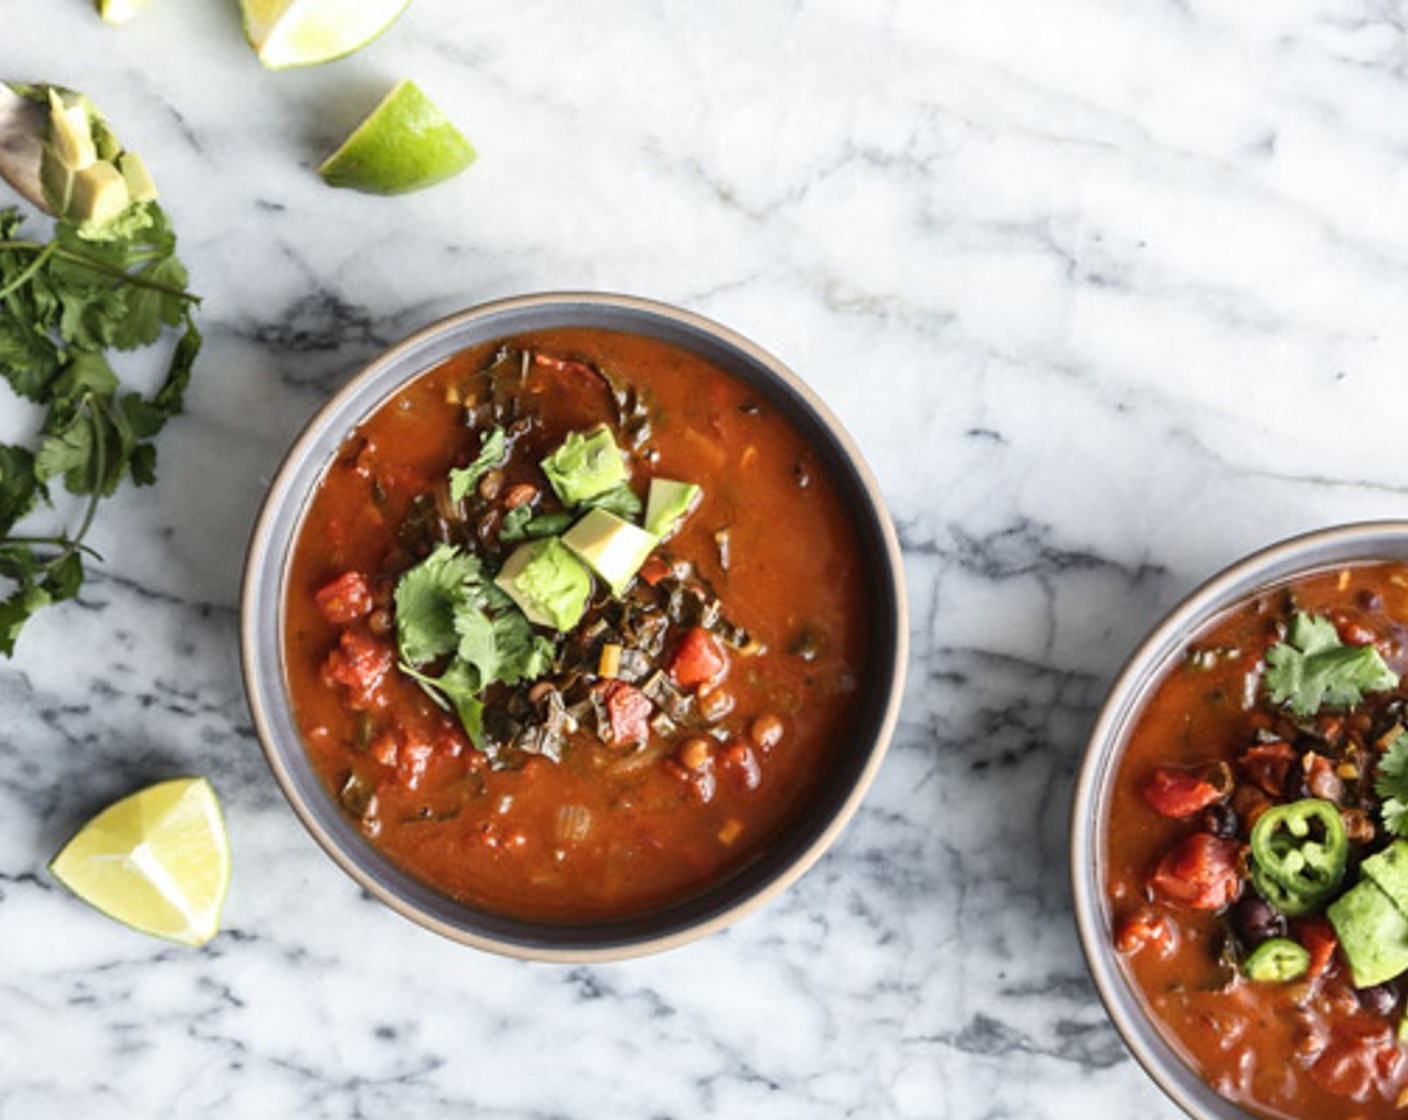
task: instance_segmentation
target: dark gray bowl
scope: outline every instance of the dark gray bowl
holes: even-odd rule
[[[820,857],[855,811],[881,762],[897,718],[907,659],[907,617],[899,547],[878,489],[855,446],[829,411],[799,378],[768,354],[729,330],[689,312],[638,298],[598,294],[548,294],[503,300],[455,314],[396,345],[357,374],[308,424],[274,479],[253,533],[244,576],[241,629],[243,674],[254,724],[272,770],[297,814],[326,852],[365,889],[406,917],[455,940],[513,956],[562,961],[600,960],[661,950],[723,927],[784,889]],[[531,331],[572,327],[592,327],[643,335],[684,347],[726,370],[770,399],[808,437],[829,466],[855,517],[870,577],[874,617],[873,654],[854,736],[836,752],[832,771],[804,812],[745,868],[701,895],[654,913],[617,921],[562,925],[509,919],[454,901],[402,872],[373,848],[335,803],[311,768],[291,716],[281,657],[286,568],[308,501],[346,436],[400,386],[462,349]]]
[[[1070,860],[1076,922],[1086,961],[1109,1015],[1135,1058],[1173,1101],[1198,1120],[1245,1120],[1250,1114],[1215,1093],[1168,1045],[1146,1012],[1111,943],[1112,918],[1104,892],[1105,860],[1102,838],[1115,766],[1134,720],[1152,686],[1183,653],[1190,638],[1215,615],[1258,590],[1303,573],[1342,563],[1381,560],[1408,560],[1408,521],[1388,521],[1342,525],[1286,540],[1239,561],[1198,588],[1171,613],[1131,656],[1110,694],[1093,731],[1075,789],[1070,832]]]

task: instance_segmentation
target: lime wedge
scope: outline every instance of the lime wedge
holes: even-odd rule
[[[122,25],[128,23],[148,4],[150,0],[97,0],[97,8],[103,21],[111,25]]]
[[[371,42],[402,14],[411,0],[240,0],[245,34],[264,66],[275,69],[317,64],[345,56]]]
[[[187,945],[202,945],[215,935],[229,879],[230,857],[222,814],[213,789],[204,778],[182,778],[156,784],[113,804],[84,825],[48,866],[55,877],[79,897],[112,918],[140,931]]]
[[[328,184],[375,194],[400,194],[434,185],[463,171],[476,157],[475,149],[423,92],[409,80],[398,83],[318,170]]]

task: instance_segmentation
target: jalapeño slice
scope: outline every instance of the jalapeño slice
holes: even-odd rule
[[[1257,821],[1251,833],[1252,879],[1255,887],[1273,906],[1290,915],[1307,913],[1329,900],[1340,885],[1344,875],[1348,853],[1348,842],[1338,808],[1333,803],[1317,798],[1309,798],[1267,809]]]
[[[1249,980],[1260,983],[1282,983],[1298,979],[1308,972],[1310,961],[1310,952],[1294,940],[1278,937],[1265,941],[1247,957],[1244,968]]]

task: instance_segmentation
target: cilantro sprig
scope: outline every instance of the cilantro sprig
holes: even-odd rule
[[[191,316],[198,299],[187,290],[187,273],[176,255],[176,237],[156,202],[144,202],[142,220],[98,240],[84,237],[76,223],[56,219],[48,240],[22,235],[23,220],[17,207],[0,208],[0,373],[18,395],[45,408],[37,445],[0,444],[0,577],[9,587],[0,604],[0,653],[11,657],[22,626],[38,609],[76,596],[84,578],[84,559],[96,555],[84,542],[101,500],[113,494],[125,477],[141,487],[155,481],[156,450],[152,441],[172,416],[179,414],[202,338]],[[107,358],[110,351],[129,351],[153,345],[172,327],[180,331],[158,388],[149,396],[124,386]],[[41,504],[49,504],[53,483],[88,499],[75,530],[37,536],[16,532],[17,524]]]
[[[1386,828],[1396,836],[1408,836],[1408,733],[1400,729],[1390,742],[1384,754],[1379,757],[1374,790],[1381,800],[1380,814]]]
[[[1298,611],[1292,617],[1285,640],[1272,647],[1267,654],[1264,681],[1275,704],[1288,704],[1293,713],[1300,716],[1315,715],[1322,706],[1345,708],[1358,704],[1366,692],[1383,691],[1397,686],[1399,678],[1372,645],[1350,646],[1343,644],[1331,619]]]
[[[553,644],[533,631],[526,617],[487,575],[479,558],[452,545],[440,545],[422,562],[402,575],[395,590],[397,638],[402,670],[419,682],[436,700],[453,708],[476,747],[486,747],[482,731],[482,692],[492,683],[514,684],[541,676],[552,666]],[[430,664],[449,658],[438,676],[427,671]]]

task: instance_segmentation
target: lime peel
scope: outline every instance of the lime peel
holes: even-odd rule
[[[50,862],[50,872],[73,893],[102,912],[136,930],[189,946],[203,945],[216,934],[230,876],[230,857],[224,820],[214,790],[204,778],[181,778],[155,784],[109,806],[87,822]]]
[[[324,63],[353,53],[381,35],[409,6],[410,0],[240,0],[245,34],[264,67],[275,70]]]
[[[439,183],[460,173],[474,161],[477,154],[472,145],[412,81],[401,80],[318,169],[327,184],[382,195],[406,193]]]

